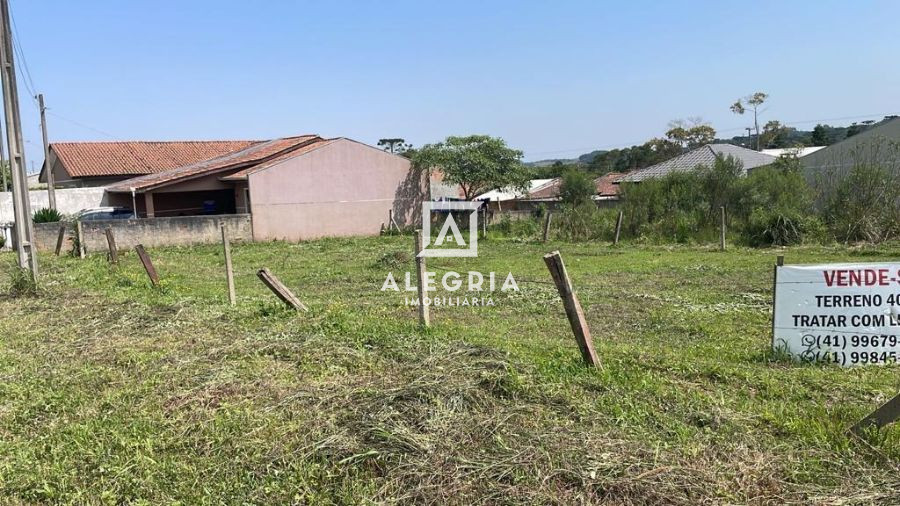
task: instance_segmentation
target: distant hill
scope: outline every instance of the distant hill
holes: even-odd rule
[[[555,164],[560,163],[564,165],[576,164],[579,161],[576,159],[546,159],[530,162],[525,162],[524,165],[531,167],[549,167]]]
[[[569,165],[589,164],[595,157],[607,152],[604,150],[596,150],[589,153],[583,154],[576,158],[564,159],[548,159],[525,163],[526,166],[535,167],[549,167],[556,164]]]

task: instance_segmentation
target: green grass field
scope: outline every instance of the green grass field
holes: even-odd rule
[[[151,249],[163,286],[151,288],[134,252],[122,253],[119,267],[110,267],[101,253],[82,259],[42,255],[42,287],[38,296],[0,297],[0,503],[214,504],[225,503],[580,503],[900,503],[900,426],[849,441],[844,429],[900,390],[896,367],[841,368],[789,363],[770,352],[771,267],[776,254],[785,254],[789,263],[896,260],[897,248],[814,247],[782,251],[735,249],[722,254],[711,247],[663,247],[523,242],[497,239],[482,241],[479,258],[428,260],[437,270],[513,272],[521,291],[494,294],[492,307],[432,307],[433,328],[420,330],[415,308],[404,305],[406,294],[379,291],[387,273],[413,271],[410,236],[233,245],[238,305],[228,306],[220,246]],[[541,255],[559,248],[584,308],[604,367],[585,369]],[[299,314],[285,309],[255,277],[256,269],[266,266],[311,308]],[[9,285],[15,256],[2,254],[2,285]]]

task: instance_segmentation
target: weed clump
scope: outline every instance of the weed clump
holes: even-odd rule
[[[15,298],[30,296],[35,296],[39,294],[38,286],[30,270],[17,267],[14,267],[9,275],[10,281],[7,292],[10,297]]]
[[[412,260],[412,255],[406,251],[399,250],[385,253],[375,262],[374,267],[385,269],[399,269],[409,264]]]

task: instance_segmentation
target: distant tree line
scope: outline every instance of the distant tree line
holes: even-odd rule
[[[532,167],[534,176],[544,178],[559,177],[569,170],[580,170],[590,175],[598,176],[612,172],[627,172],[651,166],[708,143],[732,144],[756,150],[813,146],[828,146],[858,134],[896,116],[887,116],[879,122],[870,120],[851,124],[845,127],[838,127],[819,123],[810,131],[799,130],[774,119],[767,121],[760,127],[760,115],[765,111],[760,109],[770,97],[766,92],[756,92],[734,102],[729,108],[735,114],[752,116],[753,126],[748,129],[748,135],[728,138],[718,138],[714,128],[699,118],[671,121],[664,137],[651,139],[643,144],[619,149],[597,150],[580,156],[574,160],[555,162]]]
[[[611,172],[625,172],[645,168],[684,153],[686,145],[669,137],[653,139],[643,144],[620,149],[598,150],[582,155],[573,162],[556,161],[549,165],[531,168],[535,178],[547,178],[560,177],[568,169],[578,169],[596,177]],[[770,120],[763,125],[760,134],[760,149],[768,149],[810,146],[829,146],[893,119],[898,116],[886,116],[880,121],[871,120],[853,123],[848,126],[835,126],[824,124],[817,124],[812,130],[806,131],[787,126],[776,120]],[[755,136],[736,136],[729,138],[716,138],[714,134],[707,142],[738,145],[744,147],[755,147]]]

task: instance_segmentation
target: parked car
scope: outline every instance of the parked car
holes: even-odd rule
[[[126,219],[133,218],[134,214],[131,209],[120,207],[99,207],[95,208],[85,209],[76,214],[75,219],[82,221],[106,220],[117,219]]]

